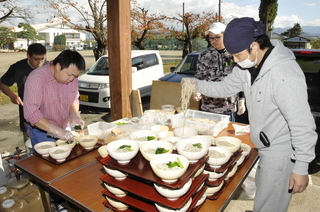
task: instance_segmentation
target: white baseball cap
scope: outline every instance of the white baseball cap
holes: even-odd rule
[[[225,31],[226,27],[226,25],[222,23],[218,22],[213,23],[210,27],[209,30],[205,32],[205,35],[208,35],[210,31],[211,32],[215,34],[220,34],[220,33]]]

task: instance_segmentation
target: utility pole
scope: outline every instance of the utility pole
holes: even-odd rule
[[[221,0],[219,0],[219,6],[218,4],[219,8],[219,14],[218,12],[219,18],[219,22],[221,22]]]
[[[183,9],[182,13],[183,11],[182,16],[183,14],[183,19],[184,19],[185,14],[184,7],[185,5],[183,1],[183,8],[181,9]],[[184,32],[184,21],[183,21],[182,26],[182,32]]]

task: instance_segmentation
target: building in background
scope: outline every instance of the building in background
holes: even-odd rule
[[[49,50],[51,50],[53,46],[55,36],[64,34],[66,37],[66,48],[71,49],[78,50],[83,50],[84,48],[84,42],[86,39],[86,33],[83,31],[78,30],[74,29],[72,25],[68,23],[60,22],[56,22],[52,23],[34,24],[32,26],[37,32],[38,34],[39,35],[46,39],[44,40],[39,40],[35,42],[42,43]],[[15,49],[27,49],[28,45],[28,41],[25,39],[18,38],[16,42],[13,45]],[[18,27],[14,27],[13,31],[18,32],[22,30],[22,29]],[[29,43],[30,45],[30,40]]]
[[[303,37],[298,36],[296,37],[288,38],[284,40],[284,45],[289,48],[292,49],[311,49],[310,41],[311,41],[310,39]]]

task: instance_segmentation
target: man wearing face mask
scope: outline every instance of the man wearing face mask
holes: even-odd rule
[[[308,184],[308,165],[315,157],[315,145],[317,140],[316,127],[307,99],[307,88],[303,72],[295,60],[294,54],[278,40],[271,40],[264,32],[264,24],[251,18],[238,18],[233,20],[228,24],[224,34],[224,43],[228,52],[232,54],[237,65],[229,75],[221,82],[209,82],[193,79],[193,83],[197,91],[207,96],[220,97],[232,96],[243,90],[245,94],[250,125],[250,136],[252,141],[258,149],[260,159],[256,177],[256,192],[253,211],[258,212],[271,211],[286,212],[293,194],[303,192]],[[182,83],[186,82],[183,78]]]

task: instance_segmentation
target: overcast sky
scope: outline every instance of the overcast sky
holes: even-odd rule
[[[300,23],[301,26],[320,26],[320,0],[278,0],[278,11],[274,26],[275,27],[293,27],[294,23]],[[166,14],[171,14],[182,13],[182,8],[183,2],[185,12],[191,12],[198,13],[202,11],[211,11],[218,12],[219,4],[219,0],[186,0],[182,1],[172,0],[138,0],[141,4],[143,6],[153,12],[158,12],[162,11]],[[221,14],[227,23],[235,17],[252,17],[256,20],[259,20],[258,9],[260,4],[260,0],[221,0]]]
[[[320,9],[320,0],[278,0],[278,13],[274,25],[275,28],[282,27],[293,27],[295,23],[299,23],[302,26],[320,26],[320,17],[319,13]],[[138,0],[142,7],[149,10],[150,13],[162,12],[166,15],[174,15],[178,13],[182,14],[183,8],[183,2],[184,4],[184,12],[200,13],[203,11],[212,11],[218,14],[219,4],[219,0],[185,0],[181,1],[177,0]],[[260,4],[260,0],[221,0],[221,14],[225,21],[227,23],[235,17],[252,17],[256,20],[259,20],[258,13],[258,9]],[[40,10],[39,14],[35,15],[32,24],[39,23],[45,23],[47,18],[49,18],[48,12]],[[30,6],[31,9],[38,10],[34,5],[39,5],[40,0],[23,0],[22,2]],[[86,0],[74,0],[80,2],[86,2]]]

